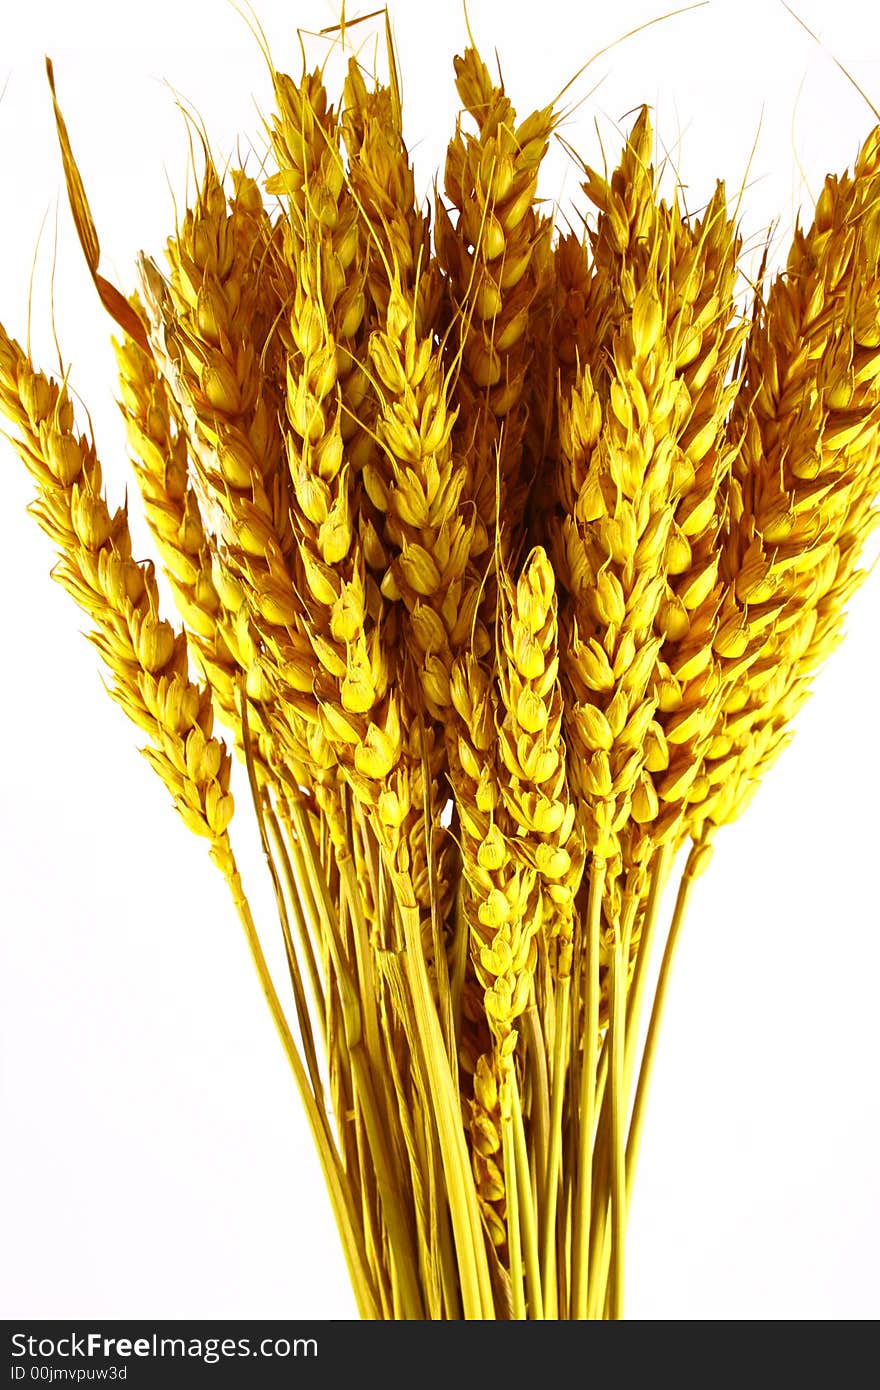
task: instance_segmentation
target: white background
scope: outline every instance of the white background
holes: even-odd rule
[[[3,730],[0,808],[4,1100],[2,1314],[6,1317],[355,1317],[312,1144],[219,876],[170,810],[165,790],[135,750],[138,735],[101,691],[99,664],[69,598],[47,578],[52,549],[25,513],[32,485],[9,448],[0,444],[0,726]],[[880,575],[873,576],[851,607],[850,635],[821,678],[795,739],[741,824],[722,834],[712,869],[700,883],[676,967],[648,1119],[628,1247],[628,1315],[647,1319],[875,1318],[879,1312],[878,923]],[[247,26],[226,0],[35,0],[0,3],[0,170],[0,319],[21,339],[26,331],[29,268],[45,216],[33,290],[32,349],[40,364],[55,367],[48,299],[57,216],[56,318],[62,353],[91,412],[112,496],[120,500],[129,482],[106,319],[85,273],[65,202],[41,55],[54,57],[59,92],[104,247],[106,274],[127,290],[138,249],[159,253],[186,185],[188,145],[175,93],[203,116],[219,158],[262,145],[261,118],[271,103],[267,72]],[[799,13],[823,38],[819,48],[773,0],[716,0],[624,42],[575,82],[565,136],[590,163],[615,157],[634,106],[652,103],[656,126],[696,208],[722,175],[733,191],[747,180],[740,219],[751,244],[778,218],[777,265],[799,205],[808,209],[825,173],[850,164],[874,118],[832,61],[835,54],[880,106],[880,17],[859,0],[800,0]],[[655,0],[614,4],[469,0],[470,23],[488,61],[497,47],[507,86],[521,113],[549,101],[590,54],[664,8]],[[426,193],[455,119],[451,58],[467,41],[460,0],[393,4],[409,139]],[[277,65],[299,72],[295,24],[315,28],[334,22],[337,6],[312,0],[258,0]],[[577,196],[577,174],[558,148],[542,186],[547,198]],[[252,900],[272,931],[273,911],[259,860],[243,852]],[[245,796],[235,826],[241,846],[254,840]],[[141,554],[149,550],[131,486],[132,515]]]

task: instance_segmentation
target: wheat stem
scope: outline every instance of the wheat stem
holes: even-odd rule
[[[550,1140],[543,1194],[542,1282],[544,1293],[545,1316],[549,1319],[558,1317],[557,1285],[555,1264],[557,1235],[556,1217],[560,1183],[563,1117],[567,1071],[567,1056],[570,1039],[569,1006],[571,987],[571,976],[567,975],[558,982],[557,991],[549,1132]]]
[[[511,1295],[514,1320],[525,1320],[527,1316],[525,1292],[519,1205],[516,1148],[512,1115],[507,1114],[503,1117],[501,1127],[503,1160],[506,1183],[506,1193],[508,1244],[508,1266],[511,1285]]]
[[[579,1144],[576,1169],[577,1185],[575,1197],[573,1267],[573,1307],[575,1320],[586,1320],[588,1307],[591,1236],[593,1150],[596,1125],[596,1069],[595,1056],[599,1034],[599,931],[606,870],[605,861],[595,858],[591,864],[587,920],[587,945],[584,960],[583,998],[585,1005],[579,1115]]]
[[[376,1320],[379,1316],[376,1304],[376,1294],[346,1181],[335,1145],[323,1119],[275,988],[262,948],[238,872],[233,866],[226,878],[236,911],[242,925],[255,969],[274,1024],[291,1068],[319,1156],[361,1315],[365,1319]]]
[[[519,1213],[524,1253],[526,1290],[528,1298],[528,1313],[531,1320],[543,1320],[545,1315],[543,1303],[537,1217],[520,1094],[515,1072],[511,1066],[505,1082],[508,1088],[508,1103],[510,1110],[513,1138],[517,1208]]]
[[[398,893],[398,905],[403,922],[405,946],[405,970],[412,998],[417,1028],[422,1042],[450,1205],[465,1319],[492,1320],[494,1309],[488,1265],[468,1155],[461,1126],[456,1087],[449,1070],[444,1040],[422,953],[418,912],[409,895]]]
[[[655,1060],[660,1026],[668,992],[673,959],[684,921],[694,882],[704,863],[707,843],[703,841],[692,844],[680,881],[671,923],[666,942],[654,996],[649,1024],[641,1059],[626,1148],[627,1189],[631,1195],[636,1164],[644,1125],[646,1097]]]
[[[626,1095],[631,1093],[641,1015],[648,972],[663,891],[670,872],[674,849],[672,841],[665,841],[656,852],[651,869],[649,892],[642,922],[632,979],[627,998],[626,1027],[625,1083]]]
[[[326,1027],[324,990],[303,903],[304,891],[302,883],[296,877],[288,848],[277,815],[267,799],[264,805],[264,816],[272,839],[277,860],[280,864],[282,876],[293,911],[299,949],[304,960],[314,1007],[310,1014],[318,1027],[324,1052],[326,1056]],[[312,920],[317,925],[316,915]]]
[[[610,1197],[611,1219],[611,1286],[610,1315],[613,1321],[623,1318],[623,1302],[627,1197],[625,1157],[625,1141],[627,1104],[625,1063],[627,1000],[627,982],[630,940],[638,902],[637,894],[629,888],[624,898],[623,918],[615,934],[612,962],[610,1035]]]

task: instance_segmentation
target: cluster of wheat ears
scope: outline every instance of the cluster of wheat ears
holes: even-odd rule
[[[120,395],[140,497],[181,623],[162,617],[154,565],[133,558],[126,508],[108,504],[93,442],[77,430],[68,382],[45,376],[0,326],[0,404],[38,491],[31,510],[61,554],[54,573],[87,614],[116,699],[149,741],[144,752],[228,883],[314,1136],[361,1316],[371,1319],[596,1319],[622,1316],[626,1216],[670,961],[693,881],[709,860],[714,831],[738,815],[786,740],[815,670],[836,642],[880,485],[880,128],[867,139],[851,174],[827,178],[808,230],[796,230],[785,271],[741,303],[741,236],[722,184],[698,215],[660,196],[647,111],[637,117],[611,174],[584,168],[585,234],[560,234],[536,196],[537,175],[560,116],[553,106],[520,118],[473,47],[454,63],[461,110],[432,214],[416,200],[393,59],[385,85],[351,62],[338,106],[331,106],[320,70],[295,79],[273,68],[272,175],[220,174],[206,146],[197,195],[168,242],[165,268],[143,258],[139,292],[127,300],[99,274],[99,244],[59,109],[56,115],[73,215],[99,294],[119,325]],[[280,993],[269,971],[232,851],[231,752],[243,758],[272,875],[290,979]],[[680,875],[656,989],[645,999],[663,892],[677,863]]]

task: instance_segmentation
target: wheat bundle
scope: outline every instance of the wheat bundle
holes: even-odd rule
[[[849,174],[828,177],[809,225],[797,231],[785,271],[760,280],[743,308],[738,213],[721,183],[697,215],[663,192],[648,109],[632,120],[613,170],[582,170],[586,234],[558,233],[537,195],[538,172],[561,115],[556,102],[521,118],[473,46],[454,63],[461,112],[431,212],[416,199],[391,36],[384,82],[353,56],[336,95],[319,66],[296,77],[272,68],[271,171],[223,170],[205,147],[196,193],[159,258],[141,257],[138,289],[127,298],[101,275],[97,233],[57,102],[56,117],[74,223],[102,301],[118,325],[119,397],[145,518],[180,621],[168,622],[152,563],[134,561],[126,507],[111,510],[93,440],[76,418],[69,381],[44,374],[0,326],[0,405],[37,493],[31,511],[59,553],[55,574],[85,613],[117,701],[149,740],[146,755],[228,885],[314,1137],[360,1314],[365,1319],[619,1319],[623,1314],[626,1228],[646,1096],[671,959],[695,880],[710,861],[714,834],[741,813],[786,740],[814,673],[836,642],[880,489],[880,134],[870,133]],[[270,968],[233,852],[232,758],[242,761],[276,895],[287,981]],[[649,980],[664,891],[682,861],[659,981]]]

